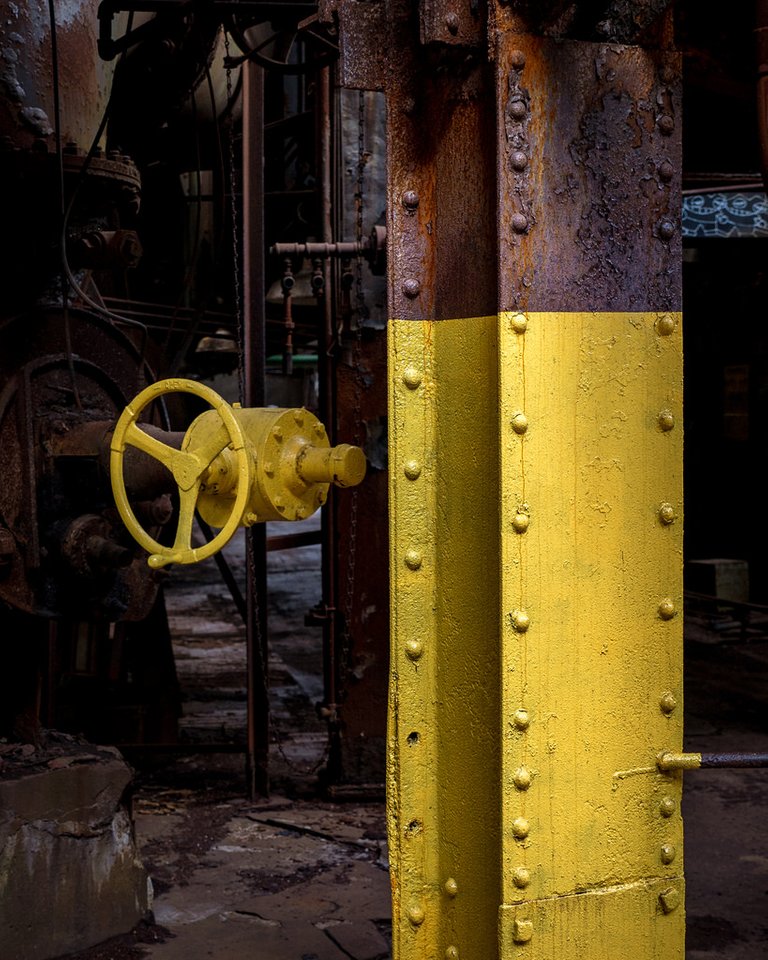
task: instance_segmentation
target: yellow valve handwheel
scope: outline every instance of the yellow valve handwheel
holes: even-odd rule
[[[213,390],[195,381],[175,378],[153,384],[140,392],[122,413],[116,424],[110,446],[110,465],[111,483],[116,506],[128,531],[150,554],[148,562],[151,567],[158,568],[173,563],[187,564],[205,559],[224,547],[239,526],[248,501],[252,477],[251,459],[242,431],[231,406]],[[179,488],[179,516],[174,546],[164,546],[152,538],[139,523],[129,503],[123,473],[123,458],[126,446],[133,446],[159,461],[171,472]],[[146,406],[159,397],[174,392],[190,393],[202,398],[217,412],[221,421],[219,428],[211,433],[206,442],[192,451],[176,450],[139,429],[136,421]],[[237,456],[237,492],[231,512],[219,532],[210,542],[199,548],[192,547],[191,541],[195,510],[203,476],[214,459],[228,446]]]

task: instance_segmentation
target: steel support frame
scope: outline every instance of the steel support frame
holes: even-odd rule
[[[573,37],[554,22],[526,21],[523,4],[489,4],[486,49],[460,44],[475,28],[447,2],[416,12],[406,0],[373,5],[341,0],[339,11],[343,78],[348,84],[384,88],[388,95],[388,154],[390,521],[392,619],[388,791],[396,959],[524,957],[534,960],[681,960],[684,946],[680,772],[658,769],[660,751],[679,752],[682,738],[682,374],[680,200],[680,61],[669,45],[660,2],[617,9],[616,28],[577,19]],[[396,62],[383,62],[380,49],[397,50]]]

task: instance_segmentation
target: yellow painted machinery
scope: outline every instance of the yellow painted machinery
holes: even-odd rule
[[[148,386],[127,406],[115,426],[110,443],[110,475],[116,506],[129,533],[150,553],[149,566],[159,568],[171,563],[189,564],[208,558],[223,547],[239,527],[269,520],[304,520],[326,502],[329,486],[350,487],[362,482],[367,465],[362,449],[346,443],[331,448],[324,425],[307,409],[241,408],[239,404],[230,405],[213,390],[194,380],[170,379]],[[179,512],[175,538],[171,546],[162,544],[145,530],[129,502],[125,476],[126,449],[131,447],[165,466],[178,486]],[[165,435],[150,426],[139,427],[139,417],[154,400],[172,392],[192,393],[213,407],[196,418],[176,447],[179,434]],[[192,528],[196,509],[205,521],[220,530],[210,542],[200,547],[192,547]]]

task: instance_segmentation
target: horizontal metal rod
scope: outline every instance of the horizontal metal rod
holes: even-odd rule
[[[270,552],[295,548],[318,544],[320,543],[320,530],[307,530],[299,533],[279,535],[267,538],[267,550]]]
[[[768,767],[768,753],[751,753],[737,752],[704,754],[691,752],[687,753],[674,753],[670,751],[664,751],[657,758],[657,768],[665,774],[673,771],[692,770],[707,768],[753,768]]]
[[[297,243],[279,243],[272,246],[269,252],[274,256],[285,256],[308,259],[319,257],[348,256],[352,257],[366,253],[370,248],[370,242],[367,238],[360,241],[353,241],[330,243],[319,242]]]
[[[701,754],[701,768],[749,768],[768,767],[768,753],[721,753]]]

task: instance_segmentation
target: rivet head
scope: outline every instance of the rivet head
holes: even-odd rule
[[[671,220],[665,219],[660,221],[658,227],[658,234],[661,239],[668,240],[674,236],[676,228],[674,223]]]
[[[424,908],[417,904],[413,904],[408,910],[408,920],[415,926],[419,926],[424,922],[425,916]]]
[[[679,906],[680,900],[680,895],[678,890],[674,888],[669,889],[661,892],[658,898],[662,910],[666,915],[672,912]]]
[[[526,888],[530,882],[530,871],[524,867],[519,867],[514,870],[512,878],[514,885],[520,889]]]
[[[418,388],[422,381],[422,374],[415,366],[408,366],[403,373],[402,378],[403,382],[408,389],[414,390]]]
[[[416,480],[420,476],[421,470],[421,464],[415,460],[407,460],[404,465],[404,475],[410,480]]]
[[[512,936],[515,943],[525,943],[531,940],[533,935],[533,924],[531,920],[515,919],[513,922]]]
[[[669,715],[674,712],[677,706],[677,699],[671,691],[665,691],[660,698],[660,708],[663,713]]]
[[[405,554],[404,560],[409,569],[414,570],[418,570],[422,565],[422,556],[420,552],[414,549],[409,549]]]
[[[520,767],[515,772],[513,776],[513,782],[516,789],[523,791],[528,789],[532,783],[532,778],[530,770],[524,767]]]
[[[526,59],[524,52],[518,48],[510,52],[510,65],[517,70],[521,70],[525,67]]]
[[[528,820],[522,817],[518,817],[512,823],[512,830],[513,836],[517,839],[524,839],[528,837],[530,826]]]
[[[446,895],[452,898],[456,896],[458,892],[458,886],[457,882],[454,878],[450,877],[445,881],[444,888]]]
[[[522,334],[526,332],[528,321],[526,315],[522,313],[516,313],[512,315],[510,323],[513,331],[518,334]]]
[[[523,213],[514,213],[511,219],[511,224],[514,231],[520,234],[525,233],[528,228],[528,219]]]
[[[309,516],[309,512],[307,508],[301,506],[296,509],[296,520],[304,520]]]
[[[445,18],[445,23],[449,33],[454,36],[458,34],[460,24],[458,15],[454,12],[449,12]]]
[[[661,69],[659,75],[662,83],[671,84],[676,78],[677,74],[673,67],[666,63]]]
[[[671,817],[675,813],[677,806],[676,801],[671,797],[662,797],[659,806],[659,810],[662,816],[667,818]]]
[[[423,654],[424,649],[422,641],[415,639],[411,639],[405,642],[405,651],[407,656],[413,661],[419,660]]]
[[[313,431],[317,436],[321,438],[325,436],[326,434],[325,428],[323,424],[317,421],[313,426]]]
[[[660,852],[660,856],[662,863],[667,865],[672,863],[674,861],[676,854],[676,850],[673,844],[670,843],[666,843],[661,846]]]
[[[281,442],[283,439],[283,432],[281,426],[274,426],[271,432],[272,436],[276,441]]]
[[[676,609],[673,601],[669,598],[665,598],[660,603],[658,607],[658,614],[661,619],[667,621],[673,619],[676,614]]]
[[[418,296],[420,291],[420,283],[418,279],[414,278],[407,278],[402,285],[402,290],[405,296],[412,299]]]
[[[676,516],[674,507],[668,503],[662,503],[658,512],[659,519],[662,524],[667,525],[674,523]]]
[[[273,504],[277,510],[283,512],[285,509],[285,504],[282,498],[278,496],[273,499]]]
[[[665,432],[671,431],[675,425],[675,419],[672,411],[665,409],[659,412],[657,420],[659,429]]]
[[[297,426],[301,427],[304,423],[304,410],[296,410],[293,415],[293,419]]]
[[[511,156],[510,159],[511,166],[518,171],[523,171],[526,167],[528,163],[528,157],[524,151],[514,151]]]
[[[527,112],[526,103],[522,100],[514,100],[509,104],[508,109],[510,116],[515,120],[521,120],[526,117]]]
[[[414,211],[418,207],[420,199],[418,193],[414,190],[408,190],[403,193],[402,200],[403,206],[408,210]]]
[[[659,176],[662,181],[667,183],[671,181],[674,175],[674,167],[670,162],[664,161],[659,165],[658,170]]]
[[[526,514],[521,512],[516,514],[512,521],[512,526],[515,531],[516,532],[521,534],[526,532],[530,523],[530,517]]]
[[[516,727],[521,730],[525,730],[528,729],[530,722],[530,718],[527,710],[520,708],[513,713],[513,722]]]
[[[675,130],[675,122],[673,117],[666,114],[662,114],[657,121],[658,126],[661,132],[665,135],[669,135]]]
[[[517,413],[512,418],[511,422],[512,428],[516,434],[521,435],[527,431],[528,427],[528,421],[526,415],[523,413]]]
[[[253,512],[247,512],[243,520],[244,525],[249,527],[253,525],[258,522],[258,515]]]
[[[514,630],[519,633],[527,632],[530,626],[531,621],[527,612],[523,610],[515,610],[510,615],[510,622]]]
[[[265,461],[263,464],[263,469],[265,474],[270,477],[274,475],[274,464],[270,461]]]
[[[459,956],[459,951],[455,946],[451,945],[446,948],[445,955],[446,960],[458,960]]]
[[[657,321],[656,326],[658,334],[662,336],[669,336],[675,332],[676,324],[674,317],[669,314],[663,314]]]

